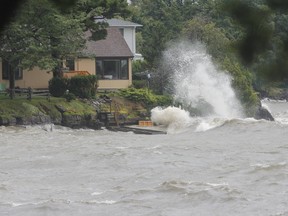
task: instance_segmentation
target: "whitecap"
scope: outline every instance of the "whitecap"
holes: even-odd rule
[[[111,205],[117,203],[117,201],[113,200],[89,200],[91,201],[87,201],[84,203],[91,204],[102,204]]]
[[[229,186],[229,184],[224,182],[225,183],[205,183],[209,186],[216,187]]]
[[[97,192],[97,191],[90,194],[93,196],[97,196],[103,194],[103,192]]]
[[[195,130],[195,132],[205,132],[205,131],[213,129],[218,127],[221,126],[227,122],[231,121],[230,119],[220,118],[203,118],[198,125]]]
[[[271,164],[257,163],[250,166],[253,167],[257,170],[267,170],[281,168],[286,166],[287,164],[288,163],[284,161],[282,162],[277,163],[273,164]]]

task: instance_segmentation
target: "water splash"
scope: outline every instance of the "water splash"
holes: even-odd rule
[[[228,118],[239,118],[243,117],[242,105],[238,101],[231,85],[231,77],[226,72],[219,70],[213,62],[210,55],[208,55],[204,45],[198,42],[192,43],[186,41],[182,41],[172,45],[171,47],[164,52],[163,59],[163,64],[170,75],[174,94],[174,99],[182,104],[185,109],[193,110],[199,110],[194,114],[200,114],[203,116],[214,116]]]
[[[155,123],[159,125],[163,125],[163,126],[167,127],[167,132],[170,133],[175,133],[180,131],[184,128],[188,127],[192,124],[192,120],[190,116],[189,112],[186,111],[180,108],[170,106],[164,109],[160,107],[156,107],[151,110],[151,120]]]

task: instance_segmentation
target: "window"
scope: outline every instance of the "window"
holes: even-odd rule
[[[126,60],[121,60],[120,67],[121,67],[120,70],[120,75],[121,79],[128,79],[128,61]]]
[[[70,71],[74,71],[75,69],[75,63],[74,59],[67,59],[65,65],[66,63],[66,67],[69,68]]]
[[[2,78],[3,80],[7,80],[9,79],[10,67],[9,63],[7,61],[3,60],[2,61]]]
[[[10,62],[7,61],[2,59],[2,79],[5,80],[9,80],[11,71],[14,70],[15,74],[15,80],[18,80],[23,79],[23,73],[22,69],[18,68],[15,67],[8,63]]]
[[[129,79],[128,72],[128,60],[126,59],[104,59],[102,60],[97,60],[96,63],[96,73],[99,75],[100,79],[108,79],[121,80],[125,80]]]

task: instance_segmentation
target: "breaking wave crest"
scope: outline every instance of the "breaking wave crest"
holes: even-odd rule
[[[167,127],[167,132],[173,133],[177,131],[181,131],[183,129],[188,127],[192,124],[193,120],[190,116],[189,112],[186,111],[180,108],[170,106],[164,109],[160,107],[155,107],[155,108],[151,110],[151,119],[155,124],[160,125]]]
[[[172,134],[181,133],[191,129],[195,132],[203,132],[224,126],[241,125],[259,123],[265,120],[257,120],[253,118],[230,118],[209,116],[205,117],[192,117],[188,112],[181,108],[177,107],[170,106],[166,108],[156,107],[151,110],[151,119],[155,125],[159,125],[165,127],[168,134]]]

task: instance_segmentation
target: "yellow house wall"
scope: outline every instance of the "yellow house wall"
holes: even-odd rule
[[[43,70],[38,69],[40,68],[34,68],[34,69],[30,71],[24,70],[23,73],[23,79],[21,80],[16,80],[15,82],[15,86],[19,86],[21,88],[29,88],[27,87],[36,88],[48,88],[48,84],[49,80],[53,78],[53,74],[54,73]],[[99,80],[99,89],[111,89],[126,88],[132,85],[132,61],[133,60],[129,59],[129,65],[128,69],[129,75],[129,80]],[[80,71],[87,71],[91,74],[95,75],[96,73],[96,68],[95,59],[91,59],[85,58],[82,59],[80,58],[75,61],[75,70]],[[7,88],[8,86],[9,88],[9,81],[7,80],[2,80],[2,63],[0,59],[0,83],[5,83]]]
[[[75,61],[75,70],[78,71],[88,71],[91,75],[95,75],[96,71],[96,66],[95,59],[84,58],[80,58],[76,60]]]
[[[129,84],[129,80],[99,80],[98,84],[99,84],[98,90],[99,89],[117,89],[126,88],[130,86]]]
[[[29,88],[27,87],[36,88],[48,88],[48,84],[49,80],[53,77],[53,73],[45,70],[41,70],[38,68],[34,68],[34,69],[30,71],[26,70],[23,71],[23,79],[19,80],[15,80],[15,86],[22,88]],[[0,83],[2,83],[6,84],[7,89],[9,86],[9,80],[3,80],[2,77],[2,62],[0,59]]]
[[[52,80],[53,74],[53,73],[46,70],[41,70],[38,68],[34,68],[34,69],[30,71],[24,70],[23,75],[23,80],[16,80],[15,85],[20,87],[21,88],[29,88],[27,87],[36,88],[48,88],[48,83],[51,78]]]

